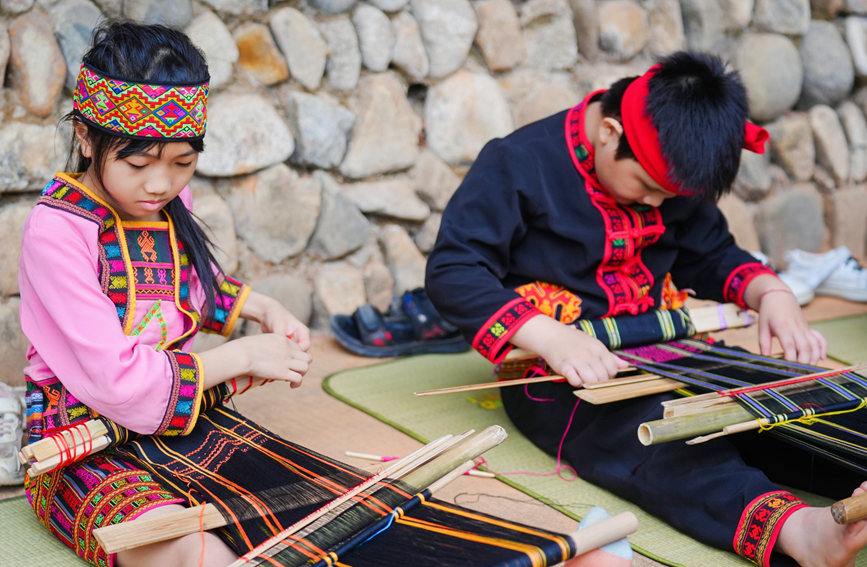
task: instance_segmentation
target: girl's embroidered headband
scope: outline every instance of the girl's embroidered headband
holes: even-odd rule
[[[116,77],[112,77],[85,63],[81,66],[73,99],[73,112],[93,125],[114,134],[139,139],[164,139],[195,140],[204,137],[206,123],[206,105],[209,88],[208,83],[155,85],[139,83]]]
[[[638,161],[648,174],[667,191],[681,195],[688,195],[692,193],[684,190],[669,179],[669,166],[662,150],[658,134],[651,117],[646,110],[646,99],[649,89],[649,80],[660,66],[652,67],[643,75],[636,79],[629,85],[624,93],[621,105],[621,115],[623,127],[631,148]],[[766,130],[748,121],[745,124],[743,148],[760,154],[764,152],[764,143],[770,137]]]

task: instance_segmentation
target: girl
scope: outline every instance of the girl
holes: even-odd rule
[[[222,272],[212,254],[209,241],[192,217],[189,183],[203,147],[209,74],[204,57],[182,33],[160,26],[114,23],[96,30],[93,45],[84,57],[70,113],[77,156],[76,173],[60,173],[50,181],[26,222],[20,259],[21,325],[28,339],[28,425],[30,441],[98,415],[112,424],[120,440],[115,447],[26,482],[27,495],[42,524],[84,558],[95,565],[228,565],[238,553],[210,531],[109,556],[92,537],[93,530],[104,525],[162,513],[205,500],[206,485],[196,483],[197,475],[229,483],[221,451],[252,455],[264,445],[282,441],[222,405],[240,387],[277,379],[298,387],[311,362],[309,330],[277,301],[261,295]],[[229,335],[238,317],[260,322],[265,334],[240,338],[196,355],[186,351],[199,329]],[[212,458],[191,462],[200,450]],[[183,459],[186,469],[172,471],[175,462]]]

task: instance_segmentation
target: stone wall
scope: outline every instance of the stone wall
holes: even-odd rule
[[[721,202],[740,245],[750,250],[762,249],[780,266],[785,250],[795,247],[816,251],[844,243],[863,260],[867,222],[867,92],[859,86],[867,72],[867,0],[287,0],[0,0],[0,266],[0,379],[19,384],[26,343],[18,328],[17,261],[21,226],[41,187],[65,163],[70,132],[57,122],[71,107],[70,91],[93,26],[100,18],[120,16],[183,28],[206,53],[212,78],[207,143],[193,183],[197,214],[211,227],[225,269],[281,299],[315,328],[325,329],[329,314],[350,312],[367,300],[384,309],[394,294],[422,284],[425,256],[433,244],[442,209],[484,141],[576,103],[588,93],[624,76],[640,74],[660,55],[682,47],[719,53],[741,72],[749,92],[752,118],[772,132],[771,151],[762,157],[746,152],[734,192]]]

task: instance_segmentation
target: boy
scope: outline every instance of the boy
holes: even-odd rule
[[[581,477],[625,497],[695,538],[722,548],[730,548],[761,565],[792,565],[792,558],[805,567],[853,565],[856,552],[867,543],[865,521],[844,528],[834,524],[828,509],[812,508],[771,482],[760,469],[744,463],[737,439],[692,446],[676,443],[643,448],[636,438],[637,423],[661,417],[660,396],[601,406],[575,403],[572,388],[613,377],[626,364],[600,342],[572,326],[576,319],[642,313],[652,308],[675,308],[682,295],[671,282],[704,298],[733,302],[759,311],[759,347],[767,355],[776,336],[787,359],[813,363],[826,356],[825,338],[808,327],[792,292],[775,274],[735,245],[715,201],[729,189],[738,170],[741,148],[762,152],[768,133],[747,121],[746,90],[717,57],[680,52],[667,57],[640,77],[619,80],[609,90],[593,92],[578,106],[542,120],[486,145],[444,212],[437,243],[427,262],[426,288],[440,313],[459,328],[478,351],[495,363],[501,361],[512,345],[535,351],[568,382],[502,389],[502,399],[511,419],[535,444],[552,453],[560,451]],[[761,450],[751,457],[786,458],[787,451]],[[810,480],[819,483],[826,471],[810,471]]]

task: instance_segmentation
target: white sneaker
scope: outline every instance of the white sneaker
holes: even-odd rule
[[[851,256],[835,270],[816,288],[815,293],[821,295],[834,296],[857,302],[867,302],[867,271],[858,262],[855,258]]]
[[[780,278],[792,291],[799,305],[803,306],[810,302],[814,297],[813,289],[806,283],[794,276],[785,272],[777,274]],[[759,251],[752,251],[749,253],[766,266],[773,268],[770,264],[769,258],[763,253]]]
[[[0,486],[22,484],[25,472],[18,460],[18,453],[22,447],[24,404],[23,395],[4,383],[0,382]]]
[[[791,250],[785,253],[785,259],[787,263],[786,274],[792,278],[799,280],[814,290],[852,255],[846,246],[841,246],[824,253],[812,253],[797,249]]]

